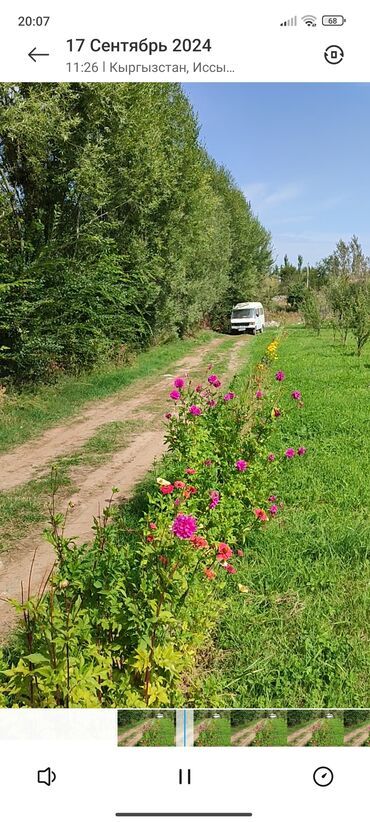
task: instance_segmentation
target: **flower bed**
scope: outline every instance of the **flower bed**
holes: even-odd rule
[[[55,547],[57,561],[49,582],[39,596],[15,605],[23,615],[24,623],[15,647],[4,652],[0,675],[0,696],[5,704],[57,707],[119,705],[128,707],[182,705],[184,698],[183,680],[191,672],[198,652],[205,647],[225,605],[229,585],[244,593],[244,586],[237,581],[240,564],[247,563],[250,539],[281,513],[284,504],[275,491],[279,472],[293,460],[304,458],[305,445],[296,442],[279,455],[268,448],[269,435],[287,413],[301,413],[303,402],[298,388],[285,400],[284,372],[275,366],[279,341],[272,341],[249,379],[236,379],[227,392],[210,365],[202,384],[195,385],[185,376],[176,378],[169,396],[170,407],[166,414],[166,439],[170,452],[163,464],[163,473],[150,488],[144,508],[136,519],[128,521],[124,509],[113,514],[110,505],[95,525],[96,538],[92,545],[78,546],[74,540],[64,538],[64,517],[53,513],[48,538]]]

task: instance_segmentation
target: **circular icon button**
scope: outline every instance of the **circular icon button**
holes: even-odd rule
[[[327,47],[324,53],[325,60],[331,64],[339,64],[343,59],[344,55],[344,51],[340,46],[336,45],[332,45]]]
[[[314,772],[313,777],[315,784],[322,787],[327,787],[333,782],[334,776],[333,772],[330,768],[322,766],[317,768]]]

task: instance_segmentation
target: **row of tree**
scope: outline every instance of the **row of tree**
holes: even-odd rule
[[[333,253],[313,267],[303,266],[303,258],[299,257],[296,266],[285,257],[283,265],[274,269],[273,273],[278,291],[286,295],[288,304],[291,308],[302,311],[306,324],[315,329],[319,334],[323,324],[330,324],[339,335],[344,344],[347,340],[350,331],[355,338],[359,356],[366,342],[370,339],[370,260],[364,253],[357,237],[353,236],[349,242],[339,241]]]
[[[214,326],[222,328],[234,302],[258,296],[258,285],[271,269],[271,238],[226,170],[217,166],[200,143],[198,123],[186,96],[178,84],[78,84],[0,83],[0,379],[14,382],[48,380],[59,373],[89,368],[103,358],[113,357],[171,336],[187,334],[211,317]]]

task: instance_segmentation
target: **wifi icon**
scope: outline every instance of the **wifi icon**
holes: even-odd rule
[[[302,20],[307,26],[314,27],[316,26],[316,17],[312,15],[306,15],[302,17]]]

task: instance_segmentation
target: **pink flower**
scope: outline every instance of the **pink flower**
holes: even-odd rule
[[[154,539],[153,535],[149,534],[148,536],[147,534],[146,540],[148,543],[152,543],[154,540]]]
[[[295,451],[293,448],[289,448],[285,451],[285,455],[287,459],[292,459],[295,455]]]
[[[261,389],[258,389],[255,393],[256,400],[257,399],[262,399],[263,397],[263,393]]]
[[[226,543],[222,543],[222,541],[219,545],[218,549],[217,558],[220,562],[224,562],[228,560],[233,554],[233,552],[229,545]]]
[[[275,502],[277,498],[275,495],[270,495],[268,498],[269,501],[271,502]]]
[[[236,395],[232,392],[228,392],[228,393],[224,395],[223,399],[225,400],[223,401],[228,401],[234,399]]]
[[[177,401],[180,399],[181,395],[179,391],[177,390],[172,390],[169,395],[172,400]]]
[[[241,459],[239,459],[235,464],[235,466],[239,472],[244,472],[248,468],[248,464],[245,460]]]
[[[226,564],[225,569],[227,573],[233,574],[237,573],[237,569],[233,566],[230,564]]]
[[[220,496],[218,492],[214,490],[213,489],[210,493],[211,500],[209,504],[209,509],[213,509],[219,504],[220,500]]]
[[[195,535],[190,540],[193,545],[196,549],[207,548],[209,548],[208,540],[203,537],[196,535]]]
[[[255,515],[259,521],[268,521],[268,517],[265,511],[261,508],[258,508],[254,510]]]
[[[191,539],[194,535],[197,529],[197,521],[195,517],[189,515],[183,514],[178,514],[175,519],[172,525],[172,533],[176,536],[181,539]]]
[[[182,480],[178,480],[174,482],[174,487],[178,489],[182,489],[186,487],[186,486],[185,482],[181,481]]]
[[[185,383],[184,379],[178,377],[178,378],[175,379],[173,383],[174,387],[178,389],[182,389],[184,387]]]
[[[270,463],[271,462],[275,460],[275,455],[273,453],[269,453],[267,457],[267,459]]]
[[[217,379],[213,382],[213,386],[216,388],[219,388],[221,385],[221,381],[218,379]]]
[[[172,417],[172,413],[168,412],[165,414],[165,418],[167,419],[171,419]]]
[[[275,379],[278,381],[283,381],[285,378],[285,373],[282,371],[277,371],[275,375]]]
[[[204,462],[204,464],[206,467],[210,467],[213,463],[214,462],[210,459],[206,459]]]
[[[149,528],[152,530],[156,530],[157,528],[157,526],[155,522],[150,522],[149,524]]]
[[[300,457],[306,453],[306,448],[304,446],[300,446],[297,452]]]
[[[174,488],[175,487],[171,484],[169,485],[165,485],[160,487],[160,490],[162,494],[170,494],[173,492]]]
[[[210,399],[212,400],[209,400],[207,404],[208,404],[209,407],[215,407],[216,405],[216,401],[214,399]]]
[[[216,374],[211,374],[208,378],[208,383],[212,385],[216,383],[214,382],[219,382],[218,378]]]
[[[192,475],[196,474],[196,469],[188,467],[189,468],[185,469],[185,474],[190,475]]]
[[[197,393],[201,393],[203,389],[203,386],[200,384],[198,384],[195,389],[195,390]]]
[[[275,516],[278,512],[278,507],[276,504],[272,504],[269,509],[270,514],[273,516]]]
[[[179,507],[181,503],[181,500],[178,498],[177,497],[174,501],[174,505],[177,507]]]
[[[280,409],[276,407],[273,410],[273,416],[277,418],[281,416],[282,413]]]
[[[200,407],[195,405],[191,405],[189,409],[189,413],[194,416],[198,416],[202,414],[202,411]]]
[[[237,554],[239,557],[243,557],[244,556],[244,552],[240,549],[237,550]]]
[[[216,574],[211,568],[204,568],[203,570],[205,575],[208,579],[212,579],[215,578]]]
[[[301,398],[301,392],[296,390],[291,393],[291,397],[295,400],[300,400]]]

